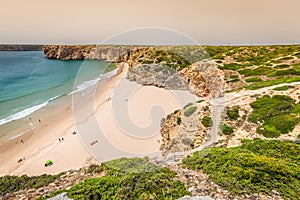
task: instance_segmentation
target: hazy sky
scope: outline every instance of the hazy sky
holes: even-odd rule
[[[45,44],[100,43],[112,36],[125,31],[129,31],[106,42],[109,43],[147,43],[150,38],[160,38],[161,42],[190,43],[194,42],[173,31],[178,31],[192,38],[201,44],[267,44],[300,43],[300,0],[294,0],[170,0],[25,0],[0,0],[0,43],[36,43]],[[144,27],[157,27],[158,32],[149,29],[140,29]],[[137,28],[139,31],[130,31]]]

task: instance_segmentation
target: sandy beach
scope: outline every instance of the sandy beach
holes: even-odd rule
[[[99,161],[105,161],[126,156],[130,157],[152,155],[159,155],[159,149],[161,136],[159,132],[160,120],[169,113],[184,106],[184,104],[195,101],[196,97],[187,91],[170,91],[150,86],[141,86],[133,82],[127,81],[126,76],[128,66],[124,63],[116,75],[100,82],[93,92],[87,95],[79,94],[74,95],[71,103],[67,103],[60,107],[53,106],[53,110],[54,114],[49,119],[45,118],[41,118],[41,123],[36,122],[36,128],[25,134],[9,141],[0,147],[0,176],[7,175],[15,175],[26,174],[30,175],[49,174],[56,174],[60,172],[81,167],[90,164],[94,157]],[[49,159],[53,161],[53,165],[49,167],[44,166],[45,161]],[[18,163],[18,159],[25,159]],[[77,134],[72,134],[75,130]],[[63,141],[58,140],[63,137]],[[33,117],[38,117],[33,114]]]

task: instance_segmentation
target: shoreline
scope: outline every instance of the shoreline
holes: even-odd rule
[[[96,84],[94,93],[87,93],[90,89],[77,93],[65,98],[65,102],[58,106],[55,106],[55,100],[51,108],[42,110],[39,114],[41,118],[41,123],[35,122],[36,128],[28,133],[12,140],[4,145],[0,146],[0,156],[5,162],[0,162],[0,176],[7,175],[18,175],[25,174],[29,175],[54,174],[73,169],[77,169],[91,164],[123,157],[142,157],[151,155],[160,156],[160,122],[167,114],[172,112],[177,109],[181,108],[187,103],[197,100],[197,97],[188,91],[172,91],[152,86],[143,86],[126,79],[128,67],[126,63],[122,63],[114,77],[104,78]],[[135,127],[125,127],[128,123],[125,119],[136,124],[139,129]],[[49,159],[53,161],[53,165],[49,167],[44,166],[45,161]],[[164,110],[156,110],[157,105]],[[18,159],[26,159],[18,163]],[[145,132],[155,130],[150,134]],[[185,98],[179,100],[180,95]],[[37,116],[34,116],[33,118],[36,122]],[[48,111],[54,114],[49,116]],[[43,114],[48,117],[43,118]],[[75,130],[77,134],[72,134]],[[19,140],[23,139],[23,143]],[[64,141],[60,140],[62,137]]]
[[[85,165],[87,160],[91,160],[91,156],[82,144],[78,135],[71,135],[76,129],[73,118],[72,103],[72,95],[64,97],[57,101],[62,101],[59,105],[54,101],[50,104],[20,120],[27,121],[35,126],[35,128],[30,130],[26,129],[18,128],[14,130],[10,133],[6,134],[1,137],[2,143],[0,147],[0,156],[5,162],[0,162],[0,176],[7,175],[19,175],[21,174],[34,175],[46,173],[50,174],[54,174],[71,169],[77,169]],[[116,80],[120,70],[118,67],[116,72],[108,72],[110,73],[114,73],[111,77],[103,76],[107,83]],[[52,158],[54,165],[48,168],[44,168],[44,162],[52,156]],[[64,142],[59,142],[59,138],[64,138]],[[18,163],[17,160],[25,158],[26,159]],[[8,123],[7,126],[10,126],[16,122]],[[42,119],[40,124],[37,119]],[[66,155],[58,155],[62,152]],[[30,117],[32,121],[27,120]],[[67,164],[63,162],[68,161]]]

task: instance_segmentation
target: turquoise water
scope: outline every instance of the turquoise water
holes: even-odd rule
[[[43,52],[39,51],[19,51],[15,52],[7,51],[0,51],[0,125],[23,118],[43,107],[47,105],[50,101],[86,88],[91,85],[96,84],[101,75],[110,63],[97,61],[69,61],[51,60],[44,58]],[[74,86],[74,80],[76,79],[78,84]]]

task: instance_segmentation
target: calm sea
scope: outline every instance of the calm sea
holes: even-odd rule
[[[21,119],[40,109],[45,106],[50,102],[63,96],[72,94],[75,92],[81,91],[90,86],[96,84],[101,76],[110,64],[111,63],[96,61],[69,61],[51,60],[44,58],[43,52],[39,51],[0,51],[0,126],[16,120]],[[77,80],[75,85],[75,80]]]

